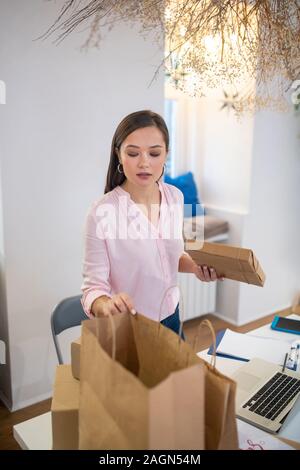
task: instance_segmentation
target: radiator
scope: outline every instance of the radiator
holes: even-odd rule
[[[196,318],[202,315],[215,312],[216,302],[216,294],[217,282],[210,282],[208,283],[200,281],[195,275],[188,273],[178,273],[178,284],[180,288],[182,298],[180,301],[180,315],[182,320],[184,321]],[[184,312],[181,310],[184,309]]]

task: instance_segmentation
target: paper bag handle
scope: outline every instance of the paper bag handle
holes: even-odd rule
[[[195,337],[194,339],[193,348],[195,351],[195,344],[197,339],[198,339],[200,331],[203,326],[207,326],[209,329],[211,333],[213,341],[213,352],[211,358],[211,364],[214,369],[216,365],[216,336],[214,328],[210,320],[206,319],[205,319],[203,320],[202,320],[198,328],[198,332]]]
[[[172,285],[168,287],[164,294],[160,305],[159,316],[159,326],[158,333],[161,325],[160,323],[162,306],[162,305],[166,295],[171,288],[177,287],[180,293],[179,304],[181,301],[181,306],[180,310],[182,310],[182,315],[180,320],[179,339],[179,343],[182,338],[182,332],[185,315],[184,305],[182,291],[179,285],[175,284],[177,285]],[[213,342],[213,352],[211,360],[211,364],[215,369],[216,361],[216,336],[215,331],[211,322],[207,319],[204,320],[199,324],[198,332],[195,337],[192,349],[195,350],[195,344],[196,340],[199,336],[199,332],[203,326],[207,326],[210,330],[212,336]]]

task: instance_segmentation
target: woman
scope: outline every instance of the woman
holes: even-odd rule
[[[104,197],[94,203],[88,212],[86,224],[84,268],[83,266],[82,304],[87,316],[94,317],[122,312],[141,313],[161,323],[179,333],[179,293],[177,287],[177,272],[193,273],[202,281],[215,281],[217,277],[215,269],[204,266],[198,266],[184,250],[184,244],[182,236],[183,210],[183,196],[180,190],[161,181],[169,147],[169,137],[166,125],[161,116],[153,112],[147,110],[132,113],[124,118],[118,126],[112,140],[110,161],[108,170]]]

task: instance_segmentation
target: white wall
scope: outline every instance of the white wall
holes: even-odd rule
[[[174,176],[192,170],[199,184],[203,171],[203,158],[200,157],[203,155],[204,135],[204,130],[205,120],[202,111],[202,99],[190,96],[176,88],[167,81],[165,84],[165,98],[172,100],[176,103],[176,107],[174,119],[175,123],[175,148],[176,146],[175,159],[172,155],[172,167],[174,170]]]
[[[176,160],[175,164],[176,174],[180,174],[189,170],[193,171],[200,193],[201,198],[207,207],[213,207],[234,213],[247,214],[249,203],[254,121],[253,116],[246,116],[238,120],[232,110],[225,109],[221,111],[223,93],[219,91],[209,91],[209,96],[200,98],[191,97],[168,85],[166,89],[166,97],[177,100],[177,131]]]
[[[299,187],[300,175],[300,116],[294,114],[291,105],[288,113],[264,111],[252,116],[245,116],[237,120],[232,110],[221,110],[223,93],[216,91],[206,98],[193,99],[167,88],[167,96],[178,100],[179,109],[178,140],[179,155],[176,164],[176,173],[193,170],[202,200],[208,213],[227,220],[230,225],[228,244],[253,249],[266,273],[266,282],[263,288],[227,280],[218,284],[216,308],[216,313],[221,317],[235,324],[243,324],[291,305],[300,291],[300,191]]]
[[[234,114],[233,110],[226,109],[220,110],[222,105],[221,98],[221,94],[217,97],[210,97],[203,100],[201,105],[203,113],[205,117],[205,131],[204,135],[205,141],[203,152],[204,163],[203,164],[204,169],[202,181],[202,190],[205,203],[210,206],[215,206],[228,211],[245,213],[248,209],[249,193],[249,187],[251,176],[252,141],[253,137],[253,118],[246,116],[238,120]]]
[[[204,124],[203,143],[203,169],[200,184],[202,196],[207,213],[229,221],[230,233],[227,243],[236,246],[243,246],[244,221],[249,209],[250,188],[253,145],[253,133],[254,121],[253,116],[247,115],[237,119],[233,109],[221,109],[224,96],[221,91],[217,91],[201,101],[201,108]],[[216,311],[219,316],[233,323],[238,323],[239,309],[240,284],[230,280],[226,280],[222,283],[218,283],[217,290]]]
[[[246,218],[243,236],[243,246],[250,247],[254,249],[266,273],[266,282],[264,288],[256,288],[241,283],[240,291],[238,323],[243,324],[255,318],[264,316],[280,309],[290,306],[300,292],[300,143],[299,133],[300,123],[300,116],[295,116],[292,111],[288,113],[273,113],[265,111],[257,114],[255,119],[252,163],[252,171],[249,214]]]
[[[219,111],[213,103],[208,104],[202,103],[205,120],[203,177],[200,186],[208,213],[228,220],[230,225],[230,236],[227,244],[253,249],[266,274],[266,282],[263,288],[227,280],[218,284],[217,305],[217,315],[237,325],[241,325],[291,305],[300,291],[300,195],[299,191],[300,171],[300,142],[299,135],[300,119],[294,115],[292,109],[287,113],[279,113],[267,111],[257,113],[253,119],[249,118],[236,121],[234,117]]]
[[[64,297],[80,293],[82,253],[82,232],[86,211],[92,201],[103,194],[112,135],[119,120],[132,111],[149,108],[163,114],[163,78],[161,74],[149,89],[149,83],[164,54],[149,40],[145,41],[135,30],[125,26],[117,26],[104,40],[100,50],[80,51],[80,47],[86,39],[87,31],[73,34],[59,46],[55,46],[49,41],[32,41],[47,29],[56,17],[64,1],[57,2],[5,0],[1,2],[0,33],[0,50],[1,78],[7,85],[7,104],[0,107],[1,156],[4,252],[1,258],[3,274],[2,287],[7,299],[1,296],[2,331],[10,345],[10,364],[0,373],[0,387],[5,401],[15,409],[39,400],[51,394],[56,359],[50,335],[50,314],[54,305]],[[10,372],[12,381],[11,390],[9,378]]]

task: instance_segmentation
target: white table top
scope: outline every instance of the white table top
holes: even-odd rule
[[[22,449],[27,450],[52,450],[52,432],[51,411],[18,424],[13,427],[13,434],[15,439]]]

